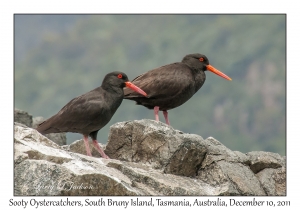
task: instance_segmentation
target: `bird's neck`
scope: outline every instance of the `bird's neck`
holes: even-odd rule
[[[105,100],[112,102],[110,104],[110,111],[112,116],[121,104],[124,97],[124,92],[122,88],[113,86],[115,87],[111,87],[103,90],[105,91],[104,95]]]
[[[201,88],[205,81],[206,80],[206,76],[204,71],[200,70],[193,70],[195,69],[192,70],[193,74],[195,83],[195,91],[197,91]]]
[[[124,93],[123,88],[115,86],[109,85],[102,85],[102,87],[105,91],[114,95],[114,96],[118,95],[116,96],[122,96],[123,98]]]

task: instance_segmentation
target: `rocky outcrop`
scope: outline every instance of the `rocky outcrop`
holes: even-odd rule
[[[35,129],[38,125],[44,121],[44,118],[39,116],[40,117],[37,117],[33,118],[32,115],[31,115],[24,111],[17,109],[15,109],[14,112],[14,122],[20,123],[27,126]],[[61,146],[67,144],[66,139],[66,133],[53,133],[49,134],[45,134],[45,136],[56,143]]]
[[[286,171],[285,158],[277,154],[268,152],[250,152],[246,154],[236,151],[232,151],[215,139],[211,137],[204,140],[201,136],[183,133],[163,123],[149,120],[121,122],[111,126],[108,141],[104,151],[111,159],[107,160],[99,157],[96,151],[92,151],[93,157],[86,156],[83,140],[79,140],[70,145],[60,146],[50,140],[33,129],[15,123],[15,174],[14,191],[16,195],[254,195],[286,195]]]

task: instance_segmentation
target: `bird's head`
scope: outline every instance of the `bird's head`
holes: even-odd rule
[[[232,80],[232,79],[220,71],[216,69],[216,68],[209,64],[209,60],[208,59],[205,55],[197,53],[193,54],[190,54],[185,56],[182,61],[184,63],[190,67],[194,69],[205,71],[208,70],[218,75],[219,76],[224,78],[228,80]]]
[[[129,81],[129,80],[126,74],[122,72],[116,71],[114,72],[112,72],[106,75],[102,83],[102,87],[103,86],[109,87],[107,86],[113,87],[117,87],[122,88],[127,87],[145,96],[147,96],[147,94],[141,89]]]

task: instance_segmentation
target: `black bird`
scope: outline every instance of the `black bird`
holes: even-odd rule
[[[158,114],[159,110],[163,111],[164,116],[167,124],[170,125],[167,109],[168,110],[175,108],[181,105],[190,99],[201,87],[204,83],[206,78],[205,71],[208,70],[228,80],[232,80],[228,76],[218,70],[209,64],[208,58],[202,54],[197,53],[186,55],[181,62],[172,63],[149,71],[136,77],[132,82],[134,84],[138,86],[146,92],[147,92],[148,96],[144,97],[127,88],[124,89],[124,99],[135,100],[138,105],[142,105],[150,109],[154,109],[155,119],[159,122],[159,118]]]
[[[122,72],[114,72],[107,74],[103,80],[102,85],[84,94],[73,99],[68,103],[55,115],[41,123],[36,130],[43,134],[54,133],[67,132],[82,133],[86,149],[87,155],[92,157],[88,142],[88,135],[92,138],[94,146],[103,158],[109,158],[100,147],[97,141],[97,132],[108,123],[122,102],[124,95],[123,89],[125,86],[145,96],[148,96],[145,92],[136,86],[129,82],[126,74]]]

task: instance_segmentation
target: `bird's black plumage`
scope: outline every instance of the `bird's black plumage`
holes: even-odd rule
[[[127,75],[122,72],[113,72],[108,74],[107,74],[103,80],[102,85],[84,94],[73,99],[62,108],[58,113],[41,123],[37,128],[38,131],[43,134],[66,132],[82,133],[86,142],[89,135],[95,142],[96,140],[98,131],[108,123],[122,102],[124,95],[123,88],[129,83]],[[103,157],[109,158],[104,153],[98,150]],[[88,155],[90,155],[89,148],[86,148]],[[99,147],[98,143],[94,142],[96,147]]]
[[[150,109],[154,109],[156,118],[158,121],[158,109],[164,112],[165,117],[168,124],[167,114],[167,110],[175,108],[183,104],[187,101],[201,88],[205,81],[206,77],[204,71],[209,70],[227,79],[231,80],[231,79],[211,66],[207,57],[202,54],[196,53],[187,55],[179,62],[170,64],[151,70],[135,78],[132,83],[143,89],[148,95],[148,97],[144,97],[135,93],[126,87],[124,90],[124,99],[135,100],[138,105],[142,105]]]

